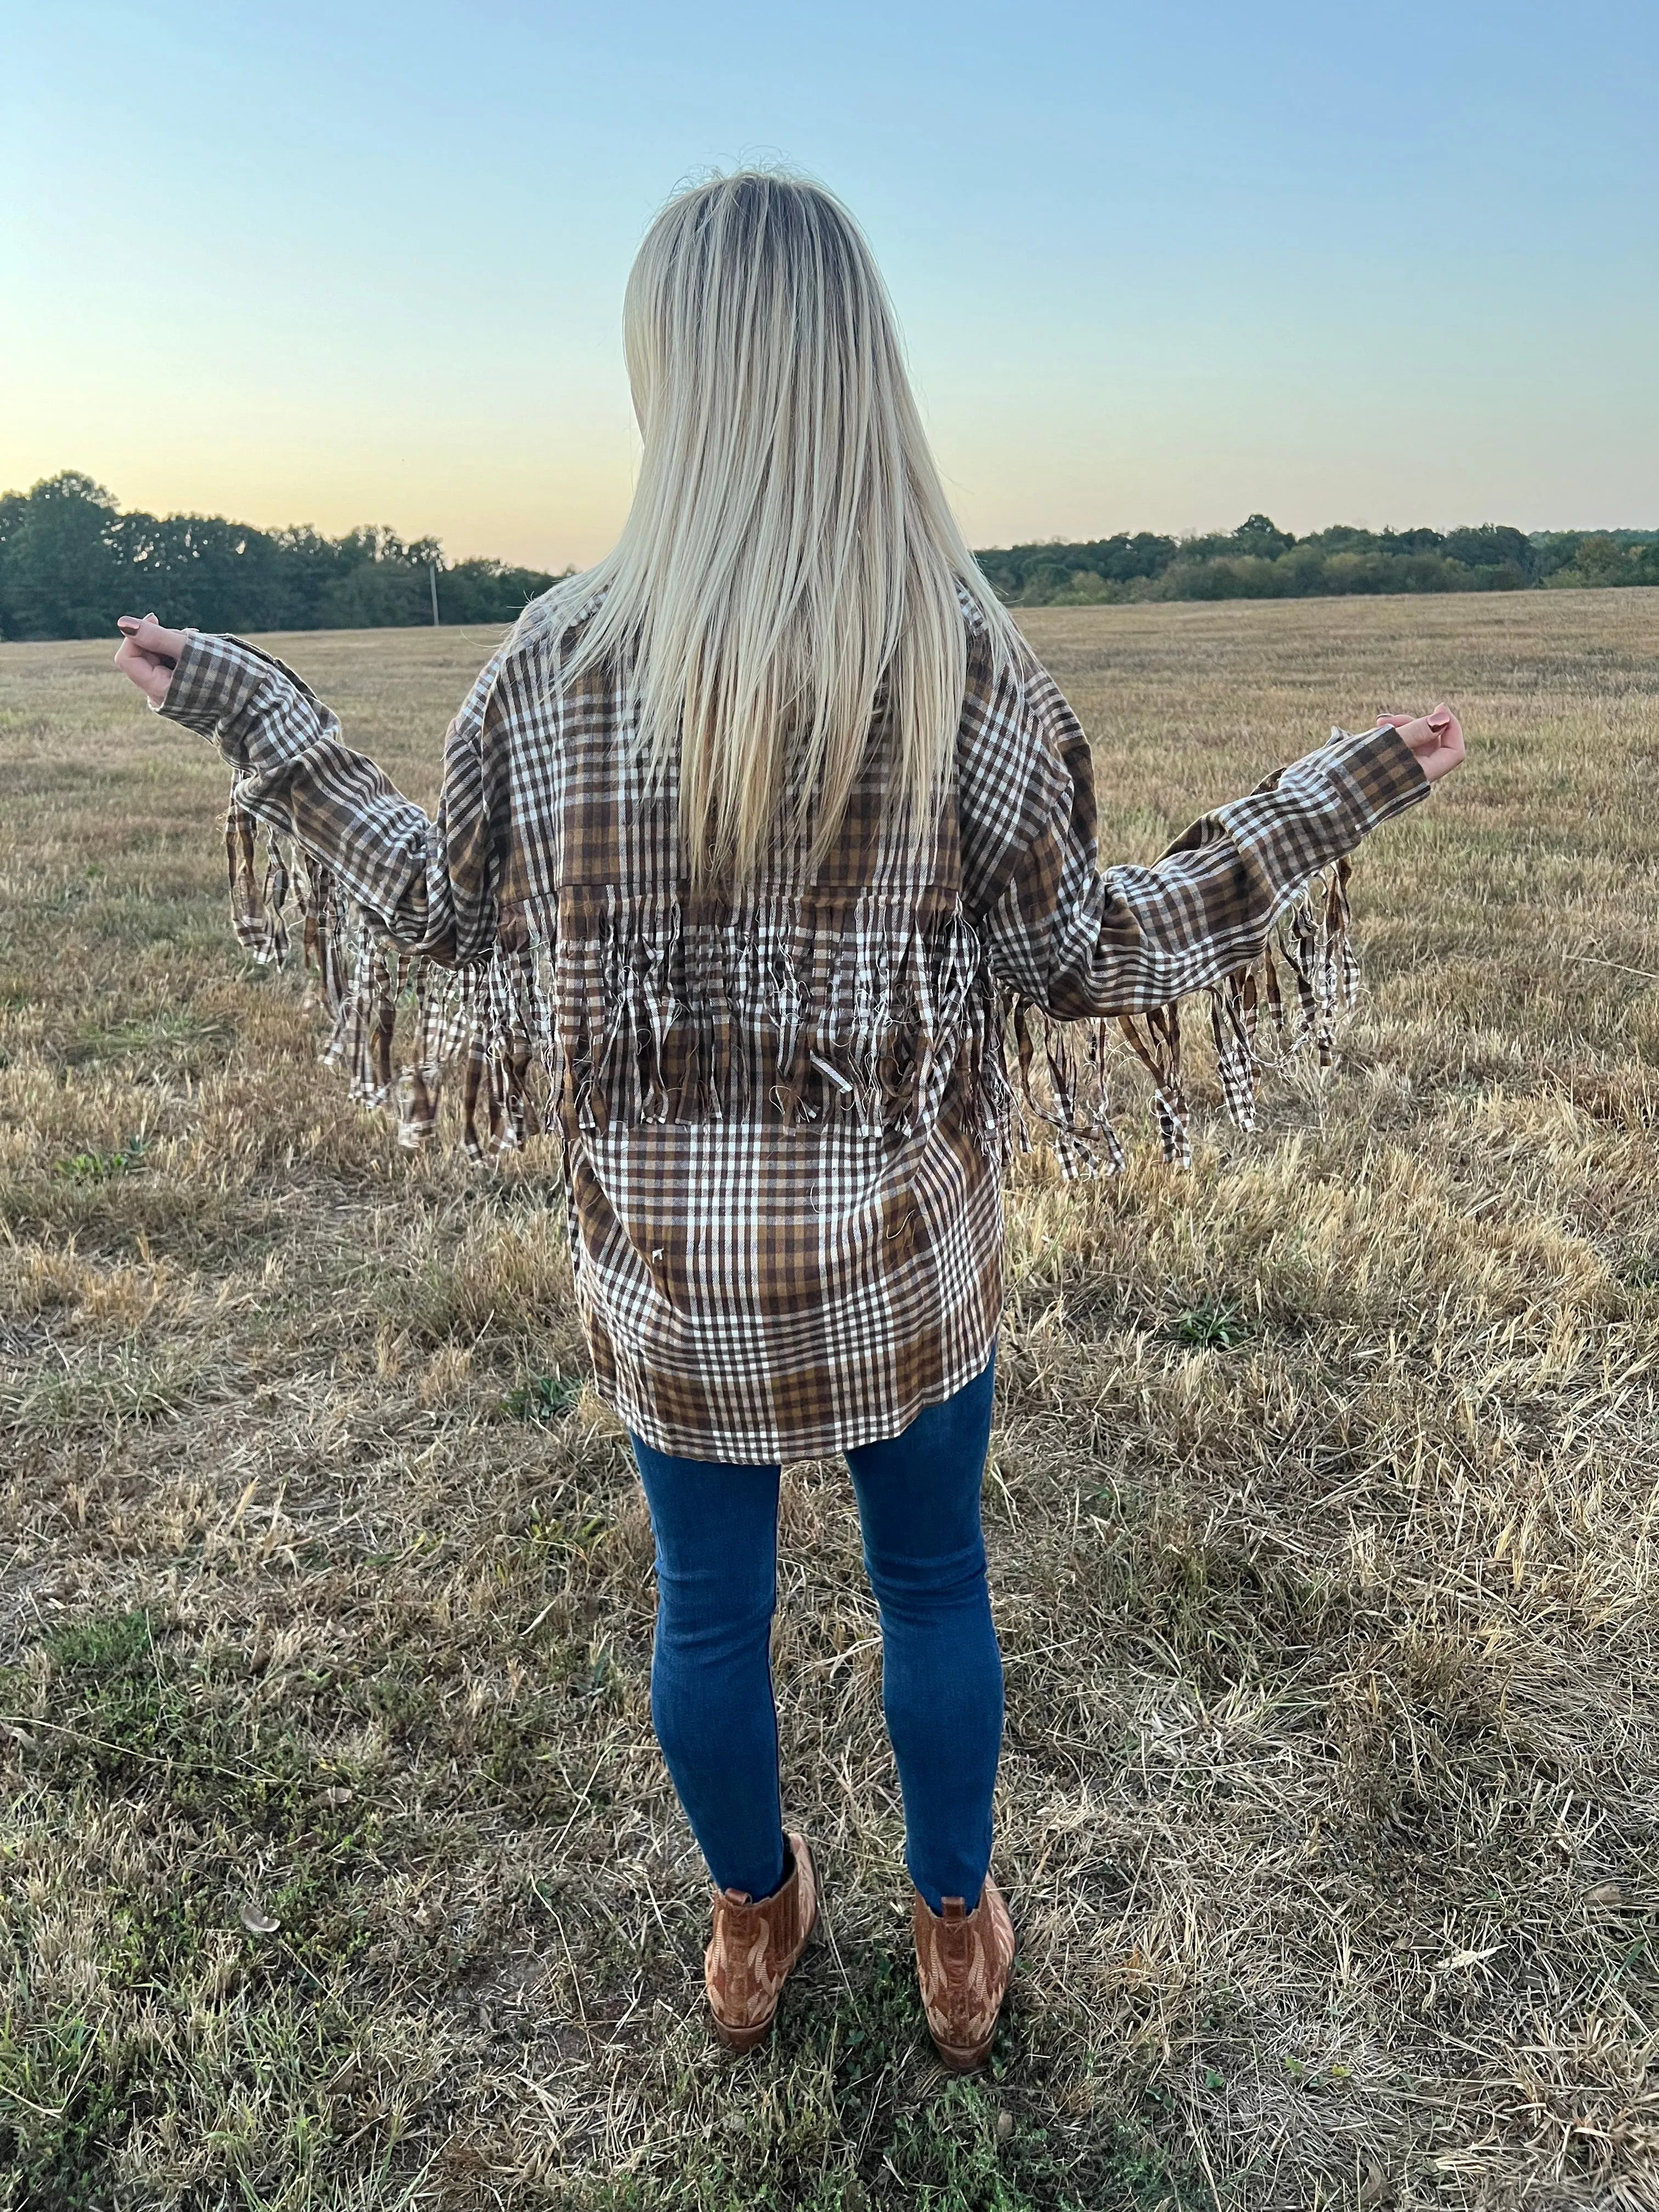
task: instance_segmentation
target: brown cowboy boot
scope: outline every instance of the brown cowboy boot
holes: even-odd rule
[[[988,1875],[975,1912],[965,1915],[962,1898],[945,1898],[942,1915],[935,1916],[919,1893],[914,1897],[913,1920],[920,1986],[930,2033],[946,2066],[966,2072],[982,2065],[990,2051],[997,2019],[1009,1983],[1015,1948],[1014,1933],[1006,1902]]]
[[[802,1835],[788,1836],[788,1868],[782,1885],[774,1894],[755,1904],[746,1893],[732,1890],[714,1893],[713,1934],[704,1958],[706,1987],[714,2033],[733,2051],[747,2051],[762,2039],[772,2026],[782,1984],[804,1949],[817,1915],[817,1888],[811,1853]]]

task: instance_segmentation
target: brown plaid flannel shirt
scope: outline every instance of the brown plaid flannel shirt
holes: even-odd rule
[[[926,850],[883,809],[884,748],[873,743],[836,854],[810,881],[800,850],[779,845],[758,887],[730,898],[692,896],[679,866],[675,789],[641,769],[629,684],[616,670],[564,677],[562,649],[595,604],[575,580],[538,602],[479,677],[449,731],[435,821],[343,742],[335,716],[279,661],[235,638],[192,636],[162,711],[216,742],[236,773],[228,827],[234,917],[251,951],[281,958],[290,884],[334,1028],[327,1054],[349,1061],[358,1096],[400,1098],[405,1142],[433,1128],[441,1068],[460,1062],[466,1140],[479,1151],[514,1143],[546,1121],[561,1141],[575,1285],[601,1394],[653,1447],[690,1457],[758,1462],[823,1454],[890,1437],[981,1370],[1000,1318],[1003,1173],[1010,1137],[1048,1124],[1067,1157],[1122,1158],[1104,1110],[1101,1060],[1111,1016],[1152,1073],[1167,1152],[1187,1156],[1177,1002],[1206,988],[1228,1106],[1249,1126],[1258,999],[1296,1021],[1326,1054],[1333,1010],[1352,989],[1344,854],[1428,788],[1409,750],[1391,729],[1344,735],[1194,825],[1156,865],[1098,867],[1089,742],[1053,681],[1036,665],[995,681],[983,625],[969,611],[969,672],[949,799]],[[398,1079],[392,1042],[400,1005],[413,1012],[413,1057]],[[264,887],[254,875],[253,823],[270,836]],[[1004,1076],[1004,1033],[1014,1039],[1022,1098]]]

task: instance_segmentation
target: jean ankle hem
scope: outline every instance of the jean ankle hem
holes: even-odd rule
[[[710,1868],[710,1878],[723,1895],[733,1890],[746,1895],[751,1904],[759,1904],[774,1896],[785,1886],[793,1870],[793,1856],[786,1834],[781,1831],[779,1869],[775,1878],[757,1890],[738,1883],[721,1884]]]

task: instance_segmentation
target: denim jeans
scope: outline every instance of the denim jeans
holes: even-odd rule
[[[991,1854],[991,1808],[1003,1723],[1002,1668],[989,1607],[979,1506],[993,1397],[994,1357],[979,1376],[941,1405],[924,1410],[900,1436],[848,1454],[862,1528],[865,1565],[878,1602],[883,1638],[883,1708],[902,1785],[909,1875],[935,1913],[948,1896],[976,1905]],[[662,1455],[633,1439],[655,1536],[659,1603],[651,1684],[653,1721],[678,1796],[715,1884],[760,1899],[778,1888],[785,1871],[776,1721],[769,1645],[775,1605],[779,1467],[705,1462]]]

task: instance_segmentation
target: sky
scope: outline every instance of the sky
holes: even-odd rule
[[[677,185],[743,162],[786,163],[830,185],[863,222],[889,282],[945,480],[973,544],[1229,527],[1256,510],[1289,528],[1506,521],[1526,528],[1659,526],[1659,16],[1651,0],[1133,3],[632,0],[623,8],[486,0],[0,0],[0,490],[81,468],[129,507],[440,536],[452,558],[484,553],[558,569],[605,551],[627,508],[638,453],[620,350],[622,289],[639,237]]]

